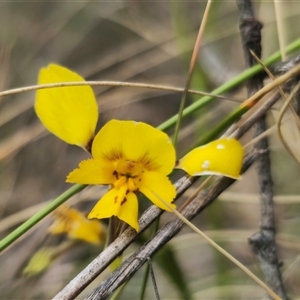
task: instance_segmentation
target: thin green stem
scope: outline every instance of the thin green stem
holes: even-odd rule
[[[127,281],[123,284],[115,291],[110,299],[111,300],[115,300],[119,299],[119,298],[121,295],[124,289],[128,283],[130,281]]]
[[[29,219],[8,235],[3,239],[0,242],[0,253],[10,245],[16,240],[24,234],[31,228],[45,217],[54,210],[66,201],[72,196],[82,190],[86,187],[86,185],[82,185],[76,184],[70,188],[54,200],[44,208],[34,215]]]
[[[230,80],[224,84],[213,91],[212,94],[219,95],[228,91],[236,87],[251,77],[263,70],[262,65],[256,65],[241,73],[240,75]],[[182,117],[186,117],[204,106],[212,101],[215,98],[212,96],[204,96],[185,109],[184,109],[182,113]],[[172,117],[160,125],[158,129],[162,130],[166,130],[173,126],[177,122],[178,114],[177,114]],[[263,61],[265,66],[269,66],[274,63],[280,60],[281,55],[279,51],[268,57],[266,60]],[[290,44],[286,49],[286,53],[291,53],[300,48],[300,39],[297,40]]]
[[[143,277],[142,281],[142,285],[139,299],[142,300],[144,300],[145,292],[146,292],[146,288],[149,276],[150,267],[149,263],[148,263],[145,268]]]

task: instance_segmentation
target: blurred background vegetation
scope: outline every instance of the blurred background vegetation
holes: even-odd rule
[[[184,87],[190,58],[206,3],[202,1],[141,1],[95,2],[83,1],[61,2],[0,2],[0,90],[36,84],[39,70],[53,61],[77,72],[87,80],[125,81]],[[0,98],[0,233],[3,237],[52,199],[67,189],[69,185],[65,183],[65,176],[83,159],[89,156],[80,149],[67,145],[48,133],[39,122],[33,110],[35,92],[28,92]],[[48,217],[0,256],[0,299],[50,299],[102,250],[103,245],[92,245],[78,242],[62,252],[44,272],[31,277],[22,275],[22,271],[33,254],[43,247],[61,245],[67,238],[48,236],[47,229],[53,220]],[[181,275],[194,299],[261,299],[265,292],[251,281],[246,275],[194,234],[189,228],[185,229],[169,243],[178,264]],[[193,221],[217,242],[257,274],[263,276],[246,240],[258,230],[260,213],[255,168],[251,168],[243,178],[222,195],[219,200]],[[244,70],[244,61],[238,26],[239,15],[234,1],[213,2],[190,88],[208,92],[237,75]],[[292,298],[300,294],[300,271],[296,261],[300,249],[299,226],[300,220],[299,169],[283,148],[274,132],[271,138],[271,153],[274,182],[279,253],[284,270],[295,267],[284,283]],[[99,127],[112,118],[142,120],[155,126],[177,113],[181,94],[136,88],[112,87],[93,87],[101,110]],[[236,106],[237,101],[217,100],[184,120],[179,142],[178,155],[187,150],[199,136],[208,131]],[[256,1],[254,5],[257,17],[264,25],[262,32],[263,58],[279,50],[276,18],[273,1]],[[299,37],[300,6],[298,1],[281,2],[281,15],[284,26],[284,40],[286,45]],[[178,284],[154,257],[154,267],[161,299],[184,299]],[[67,202],[83,211],[88,211],[100,197],[103,190],[99,187],[91,187]],[[125,288],[121,299],[138,299],[143,271],[140,270]],[[227,95],[239,101],[246,100],[246,91],[241,86]],[[291,135],[292,129],[287,123],[284,130],[294,150],[298,147],[299,139]],[[111,270],[107,270],[79,296],[87,295]],[[276,119],[279,105],[270,114],[268,121],[271,126]],[[150,282],[144,299],[154,299],[153,289]],[[132,252],[139,244],[134,244],[126,251],[125,256]],[[167,213],[161,218],[162,223],[173,216]],[[191,96],[187,97],[189,104],[200,97]],[[250,132],[242,141],[249,141],[252,137]],[[184,197],[192,193],[191,188]]]

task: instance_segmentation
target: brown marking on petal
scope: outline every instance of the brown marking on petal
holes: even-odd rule
[[[129,193],[129,190],[127,188],[126,195]]]
[[[127,198],[124,198],[122,202],[121,201],[121,205],[125,204],[127,202]]]
[[[143,156],[138,159],[138,162],[144,166],[144,167],[148,167],[146,166],[151,164],[151,159],[149,159],[148,153],[145,153]]]
[[[143,167],[145,169],[150,171],[155,170],[161,167],[161,166],[157,164],[157,163],[153,161],[153,158],[147,153],[146,152],[143,156],[138,159],[138,161]],[[143,170],[142,172],[144,172]]]
[[[105,158],[111,161],[115,161],[119,160],[123,158],[123,155],[121,151],[116,149],[114,149],[109,152],[103,155]]]
[[[114,203],[117,203],[118,197],[117,195],[114,199]]]
[[[113,170],[115,171],[111,174],[114,175],[118,180],[119,178],[118,174],[116,170]]]

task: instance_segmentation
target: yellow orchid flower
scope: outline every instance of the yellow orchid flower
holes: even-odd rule
[[[71,239],[75,239],[84,241],[89,243],[96,244],[100,244],[104,242],[106,237],[106,228],[99,221],[93,220],[88,220],[85,215],[77,210],[66,205],[61,205],[58,209],[54,211],[53,215],[54,219],[54,223],[48,228],[48,232],[53,235],[65,233]]]
[[[175,150],[168,136],[159,130],[151,126],[141,122],[112,120],[103,126],[94,139],[91,150],[93,158],[88,160],[82,161],[77,169],[70,173],[67,178],[67,182],[73,183],[90,184],[103,184],[111,185],[110,189],[100,200],[89,214],[87,218],[107,218],[115,216],[125,222],[138,231],[139,227],[137,219],[138,213],[138,205],[137,194],[141,192],[156,205],[162,209],[170,211],[168,207],[162,203],[158,196],[171,204],[176,195],[176,191],[174,187],[167,177],[174,168],[175,160]]]
[[[205,145],[194,149],[187,154],[181,159],[176,167],[185,171],[191,176],[210,175],[221,175],[235,179],[239,179],[241,170],[244,151],[242,146],[239,141],[233,138],[225,137],[226,138],[221,138]]]
[[[35,110],[43,125],[52,133],[67,143],[79,146],[85,149],[89,149],[93,138],[98,118],[98,106],[91,86],[73,86],[71,87],[64,87],[41,89],[37,91],[35,105]],[[55,64],[51,64],[46,68],[42,68],[39,74],[38,84],[85,81],[82,77],[66,68]]]
[[[141,192],[155,204],[164,210],[169,210],[157,196],[161,197],[166,201],[171,203],[175,197],[176,193],[175,189],[167,177],[173,169],[175,164],[175,151],[168,136],[162,132],[144,123],[137,123],[133,121],[109,121],[101,130],[93,141],[98,115],[97,104],[92,89],[88,86],[54,88],[37,90],[35,106],[36,113],[46,128],[51,132],[67,143],[77,145],[92,152],[93,159],[81,162],[78,168],[69,174],[66,182],[88,184],[105,184],[113,186],[102,198],[90,213],[88,218],[107,218],[115,216],[124,221],[137,230],[139,229],[137,218],[138,212],[137,194]],[[85,81],[81,76],[61,66],[51,64],[46,68],[40,70],[38,84],[79,81]],[[57,233],[63,230],[65,224],[57,222],[53,226],[52,231]],[[81,235],[77,232],[72,231],[75,237]]]

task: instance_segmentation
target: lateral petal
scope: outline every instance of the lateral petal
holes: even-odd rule
[[[72,183],[87,184],[113,184],[116,180],[114,173],[115,169],[113,163],[106,160],[100,159],[91,159],[80,162],[79,167],[71,172],[67,177],[66,182]]]
[[[169,211],[173,211],[169,207],[165,205],[161,199],[170,204],[174,208],[176,208],[175,204],[171,204],[176,196],[176,190],[168,178],[164,175],[160,173],[156,172],[144,172],[139,187],[140,192],[142,193],[157,206],[160,208]]]
[[[244,151],[240,142],[235,139],[231,138],[222,138],[217,140],[200,147],[196,148],[191,151],[180,160],[178,165],[176,168],[182,169],[190,175],[192,176],[207,175],[215,174],[216,175],[221,175],[236,179],[240,179],[240,174],[242,163]]]

